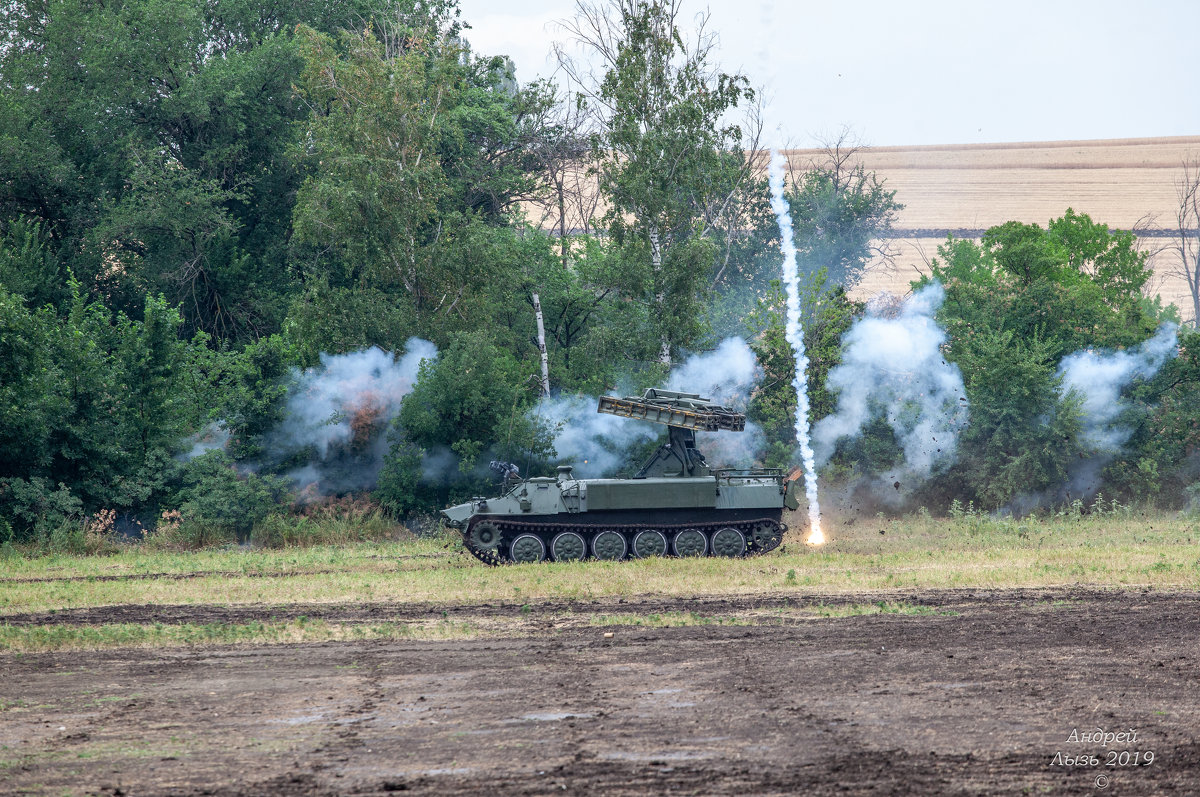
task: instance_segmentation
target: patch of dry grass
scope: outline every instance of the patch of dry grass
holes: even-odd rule
[[[831,541],[817,549],[804,546],[800,530],[790,532],[779,552],[745,559],[656,559],[619,562],[571,562],[486,568],[458,548],[429,540],[273,551],[235,549],[187,554],[136,551],[104,558],[58,556],[8,562],[0,582],[0,615],[121,604],[441,603],[524,603],[545,599],[578,600],[646,594],[667,595],[835,594],[858,591],[907,589],[1047,587],[1068,585],[1141,586],[1169,589],[1200,589],[1200,521],[1182,516],[1131,514],[1010,521],[974,516],[951,520],[916,517],[900,520],[861,519],[851,525],[831,523],[826,530]]]
[[[153,648],[240,644],[248,645],[359,640],[384,640],[407,639],[436,640],[474,638],[486,632],[468,622],[444,620],[420,622],[338,623],[301,619],[283,622],[148,624],[125,623],[90,626],[65,624],[30,626],[0,625],[0,650],[16,653],[31,653],[64,650],[88,650],[118,647]]]

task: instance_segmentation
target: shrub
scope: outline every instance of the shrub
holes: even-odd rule
[[[173,540],[184,547],[201,547],[233,541],[248,536],[254,526],[274,511],[290,503],[291,495],[287,482],[277,476],[238,473],[228,455],[221,451],[212,451],[187,463],[183,476],[183,487],[176,496],[180,517],[177,526],[170,532]]]
[[[33,477],[28,479],[12,478],[0,479],[0,520],[4,520],[0,528],[0,542],[4,541],[5,530],[9,531],[8,538],[18,542],[39,540],[48,541],[53,533],[73,522],[78,522],[82,511],[82,503],[63,483],[54,488],[48,480],[40,477]]]

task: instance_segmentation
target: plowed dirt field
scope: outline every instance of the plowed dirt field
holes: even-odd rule
[[[10,624],[225,623],[298,616],[342,622],[470,618],[479,635],[451,641],[375,641],[112,650],[0,655],[0,791],[15,793],[330,795],[390,793],[613,794],[1185,794],[1200,784],[1200,594],[1157,591],[1049,589],[1045,590],[935,591],[779,598],[634,599],[490,606],[336,605],[273,607],[123,606],[6,617]],[[691,619],[686,626],[655,625],[682,612]],[[1089,743],[1097,729],[1123,738]]]

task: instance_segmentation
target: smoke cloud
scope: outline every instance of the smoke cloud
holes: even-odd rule
[[[295,373],[295,385],[288,398],[286,420],[270,435],[268,447],[281,461],[298,451],[310,451],[312,458],[308,464],[288,474],[302,488],[312,486],[321,493],[370,488],[375,484],[388,448],[386,429],[399,411],[401,400],[411,391],[417,380],[419,364],[424,360],[437,358],[436,346],[427,341],[413,337],[406,343],[406,352],[399,358],[376,347],[340,355],[320,354],[320,366]]]
[[[570,462],[581,477],[607,476],[629,463],[629,452],[658,438],[664,429],[661,425],[597,413],[598,397],[571,396],[543,399],[532,412],[533,416],[557,429],[553,444],[559,458]],[[714,351],[692,356],[672,371],[665,386],[668,390],[695,393],[742,412],[762,374],[755,356],[744,339],[734,337],[722,341]],[[696,442],[710,466],[746,466],[752,463],[764,445],[765,438],[760,428],[748,422],[744,432],[699,433]]]
[[[533,411],[535,416],[556,430],[553,446],[559,458],[572,464],[577,475],[583,477],[597,477],[612,474],[628,462],[628,451],[657,438],[662,429],[657,425],[596,412],[598,397],[571,396],[543,399]]]
[[[896,307],[883,302],[871,303],[867,314],[843,336],[843,361],[828,374],[828,388],[839,396],[836,411],[814,425],[813,444],[819,465],[827,463],[841,442],[856,439],[868,423],[882,417],[891,428],[904,455],[904,464],[878,478],[893,501],[955,461],[958,435],[969,419],[963,379],[957,366],[944,360],[945,333],[933,319],[945,296],[942,286],[933,282]]]
[[[1098,453],[1117,454],[1132,434],[1132,430],[1114,423],[1128,405],[1120,400],[1120,392],[1136,378],[1147,379],[1155,375],[1167,360],[1177,355],[1177,328],[1173,325],[1163,325],[1154,336],[1133,349],[1111,352],[1087,350],[1074,353],[1063,359],[1058,368],[1064,393],[1074,391],[1081,397],[1084,428],[1081,441]]]
[[[201,456],[213,450],[223,450],[228,442],[230,435],[222,422],[217,421],[209,424],[202,430],[187,441],[192,444],[189,450],[181,454],[177,455],[176,459],[186,462]]]
[[[1064,394],[1074,392],[1081,400],[1083,428],[1080,440],[1093,454],[1080,461],[1071,470],[1065,492],[1073,497],[1090,496],[1100,488],[1100,472],[1123,448],[1134,430],[1116,422],[1129,405],[1120,398],[1120,393],[1136,379],[1152,378],[1166,362],[1177,355],[1177,326],[1164,324],[1153,337],[1134,348],[1122,351],[1103,351],[1085,350],[1071,354],[1062,360],[1058,369]]]
[[[667,385],[668,390],[697,393],[717,403],[743,413],[747,410],[752,391],[761,380],[762,371],[752,350],[741,337],[724,339],[713,352],[693,356],[671,372]],[[697,434],[697,446],[711,467],[751,467],[766,446],[765,434],[758,425],[748,420],[742,432],[723,431]]]
[[[406,343],[406,352],[399,358],[376,347],[340,355],[320,354],[320,366],[304,370],[294,369],[283,422],[265,437],[266,462],[240,462],[238,468],[247,472],[302,462],[286,474],[298,488],[322,495],[374,487],[388,449],[387,428],[398,413],[401,401],[416,384],[420,362],[438,356],[434,344],[414,337]],[[226,446],[231,435],[220,420],[209,425],[189,441],[191,448],[179,457],[185,461]],[[429,456],[431,469],[441,465],[437,455]]]

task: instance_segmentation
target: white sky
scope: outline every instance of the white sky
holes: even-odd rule
[[[809,148],[848,125],[863,143],[876,146],[1200,135],[1200,2],[1196,0],[1027,0],[708,0],[683,1],[686,20],[709,8],[709,29],[719,35],[717,58],[726,71],[740,70],[768,96],[767,119],[776,144]],[[466,36],[477,54],[508,54],[515,62],[520,83],[554,73],[550,43],[567,37],[553,22],[574,15],[573,0],[459,0],[463,18],[471,27]]]

